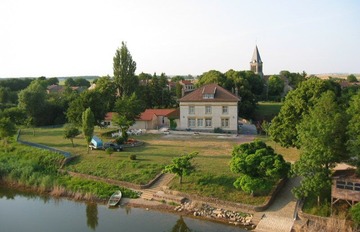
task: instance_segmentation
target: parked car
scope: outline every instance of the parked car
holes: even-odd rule
[[[123,146],[120,145],[115,143],[104,143],[104,150],[108,149],[106,148],[111,148],[115,151],[121,151],[123,150]]]

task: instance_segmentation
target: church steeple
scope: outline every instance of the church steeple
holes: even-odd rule
[[[261,75],[259,76],[263,77],[262,65],[263,63],[260,56],[257,45],[256,45],[251,62],[250,63],[250,67],[251,71],[252,71],[256,74]]]

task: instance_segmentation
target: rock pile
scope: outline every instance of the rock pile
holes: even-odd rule
[[[186,203],[180,205],[176,207],[175,208],[174,210],[179,212],[186,211],[190,212],[195,216],[204,217],[218,220],[227,221],[231,224],[244,226],[248,226],[252,227],[254,226],[252,222],[252,216],[251,214],[232,211],[219,208],[215,208],[211,206],[204,204],[203,204],[199,207],[198,207],[190,202],[186,202]]]

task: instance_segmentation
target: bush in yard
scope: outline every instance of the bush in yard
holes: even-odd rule
[[[214,133],[224,133],[224,132],[221,128],[217,127],[218,128],[214,128]]]
[[[137,158],[135,154],[132,154],[129,156],[130,160],[136,160]]]
[[[111,155],[114,151],[113,148],[110,147],[106,149],[105,152],[111,156]]]
[[[170,119],[170,128],[171,130],[175,130],[177,126],[177,124],[174,119]]]
[[[123,137],[117,137],[116,139],[116,143],[120,145],[124,144],[125,140]]]

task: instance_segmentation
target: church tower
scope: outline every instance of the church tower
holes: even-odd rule
[[[260,54],[258,50],[258,47],[256,46],[254,51],[252,59],[250,63],[250,70],[254,72],[256,74],[260,75],[261,79],[262,78],[264,77],[263,72],[263,71],[262,67],[263,63],[261,59]]]

